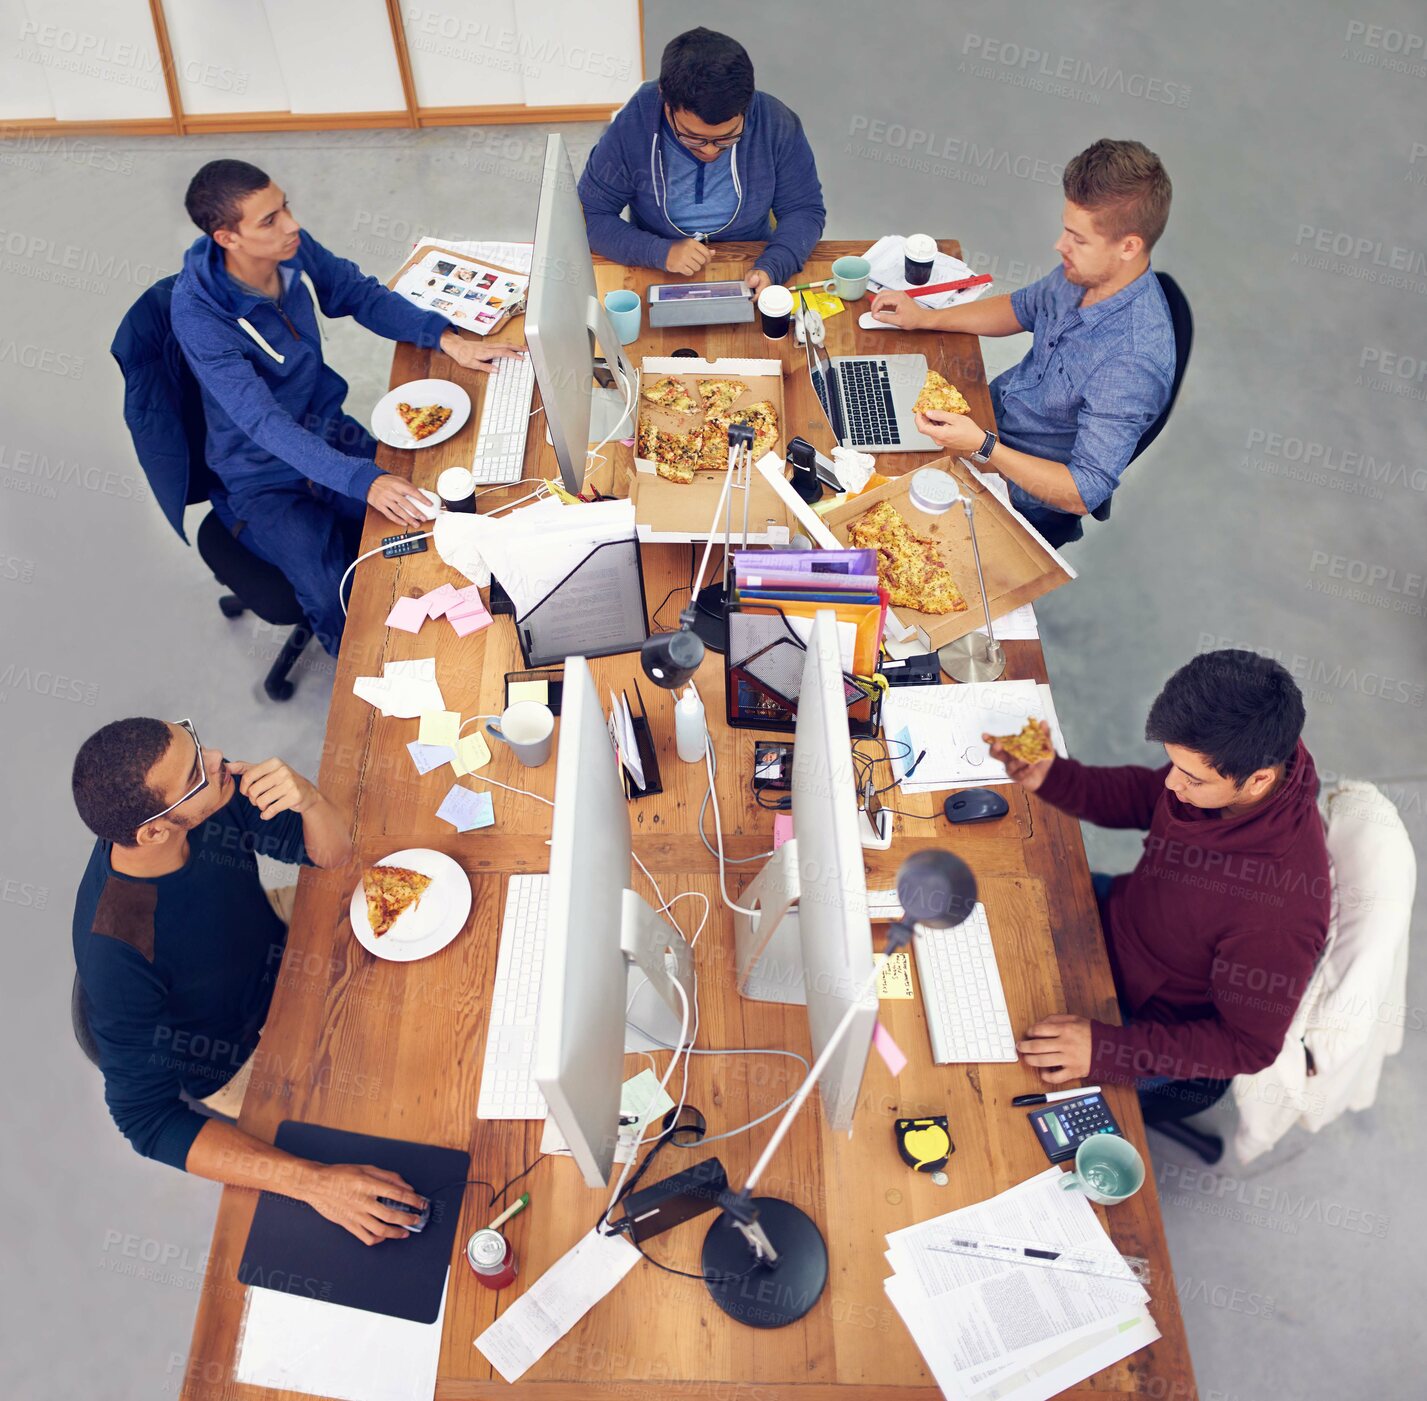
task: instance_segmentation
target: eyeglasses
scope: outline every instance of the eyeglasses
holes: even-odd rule
[[[670,115],[670,125],[680,143],[690,149],[698,149],[706,147],[713,147],[719,150],[727,150],[737,145],[742,139],[746,122],[742,122],[737,133],[727,137],[709,138],[682,130]]]
[[[195,753],[195,766],[199,776],[197,782],[178,800],[151,817],[147,818],[138,825],[143,826],[166,816],[208,786],[209,780],[203,762],[201,745],[194,726],[190,719],[183,719],[173,723],[186,732],[193,741]]]

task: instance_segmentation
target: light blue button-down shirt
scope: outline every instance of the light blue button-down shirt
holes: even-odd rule
[[[1019,364],[995,378],[990,389],[999,437],[1008,447],[1066,464],[1088,512],[1111,496],[1141,437],[1169,402],[1176,360],[1172,320],[1164,294],[1152,269],[1106,300],[1082,309],[1083,288],[1069,283],[1060,267],[1045,277],[1011,295],[1012,308],[1020,324],[1034,335],[1033,347]],[[1063,521],[1064,515],[1008,481],[1011,500],[1035,525]]]

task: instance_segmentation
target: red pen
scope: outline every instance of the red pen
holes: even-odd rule
[[[912,287],[905,289],[906,294],[914,298],[943,292],[963,290],[993,282],[993,276],[989,274],[982,274],[960,280],[921,287]]]

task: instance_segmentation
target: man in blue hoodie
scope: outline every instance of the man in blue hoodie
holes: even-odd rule
[[[825,227],[826,213],[813,155],[797,115],[776,99],[755,89],[753,67],[744,47],[727,36],[700,27],[675,37],[664,50],[659,80],[643,84],[616,116],[592,152],[578,185],[592,251],[620,263],[696,277],[712,259],[711,241],[759,241],[767,244],[745,281],[755,293],[771,283],[787,282],[802,268]]]
[[[327,316],[350,316],[381,336],[442,350],[465,368],[494,371],[499,358],[520,352],[466,340],[438,313],[418,309],[349,262],[330,253],[298,225],[283,192],[265,173],[244,161],[220,160],[204,165],[189,184],[185,208],[203,234],[188,250],[170,304],[174,332],[201,388],[207,427],[207,463],[222,482],[245,546],[286,573],[314,631],[329,653],[336,654],[344,619],[338,593],[340,579],[357,552],[367,504],[404,529],[426,524],[425,499],[403,478],[382,472],[374,463],[376,441],[342,409],[348,384],[324,362],[316,306]]]

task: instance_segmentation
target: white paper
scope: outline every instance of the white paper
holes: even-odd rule
[[[435,310],[455,326],[484,335],[497,328],[506,318],[523,310],[529,282],[528,275],[513,275],[490,265],[490,261],[456,248],[431,248],[396,281],[393,291],[424,310]]]
[[[992,624],[995,636],[998,641],[1024,640],[1034,640],[1039,638],[1038,624],[1033,604],[1027,603],[999,617],[993,617]],[[984,635],[987,631],[984,627],[977,630]]]
[[[883,700],[882,725],[887,741],[902,741],[911,747],[910,755],[900,753],[893,763],[904,793],[934,792],[968,784],[983,785],[1010,782],[1003,764],[990,757],[989,747],[981,738],[983,733],[1008,734],[1020,731],[1028,719],[1052,721],[1053,713],[1046,708],[1046,691],[1032,680],[891,688]],[[1057,753],[1064,755],[1064,742],[1056,724],[1051,723],[1051,739]],[[909,779],[903,777],[922,751],[926,751]]]
[[[907,290],[910,286],[906,279],[904,258],[905,238],[901,235],[886,235],[864,253],[870,265],[869,290]],[[938,250],[927,285],[962,280],[976,275],[973,269],[963,261]],[[976,300],[993,284],[988,282],[969,289],[931,294],[917,299],[921,304],[932,309],[941,309]],[[870,313],[864,313],[859,322],[865,329],[888,329],[887,324],[872,320]]]
[[[529,275],[533,265],[533,244],[528,242],[450,240],[434,236],[422,236],[412,243],[413,251],[425,244],[437,245],[465,255],[470,258],[489,262]]]
[[[445,1306],[445,1292],[437,1319],[428,1325],[264,1288],[249,1288],[235,1366],[235,1381],[249,1385],[301,1392],[342,1401],[430,1401],[435,1392]]]
[[[646,782],[639,753],[632,715],[627,698],[610,691],[611,708],[609,719],[610,732],[621,763],[642,793],[645,789]]]
[[[475,1344],[507,1382],[515,1382],[568,1331],[618,1284],[640,1259],[640,1252],[622,1235],[606,1236],[594,1229],[560,1259],[475,1340]]]

